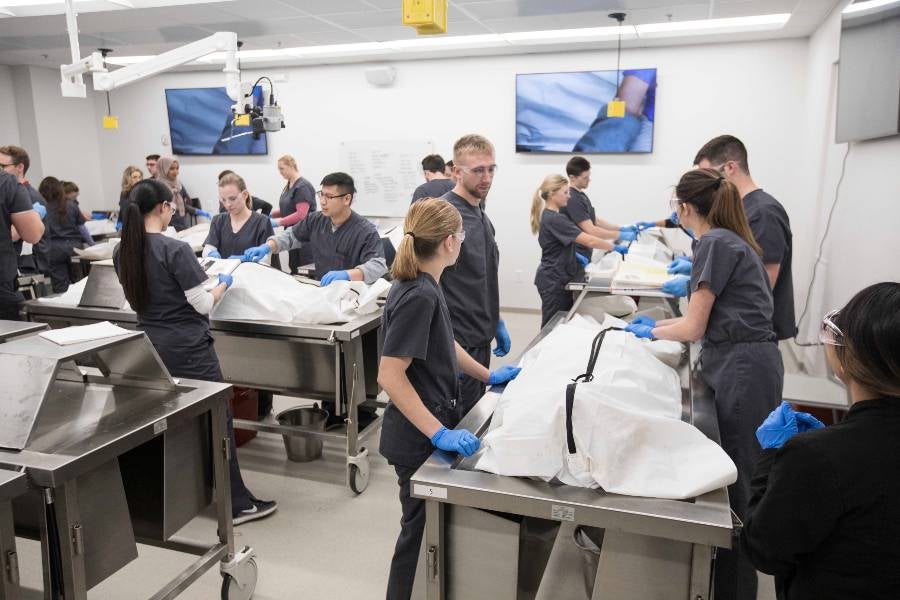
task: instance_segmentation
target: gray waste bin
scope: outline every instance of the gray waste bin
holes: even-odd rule
[[[310,407],[299,407],[286,410],[277,415],[277,420],[280,425],[295,426],[301,429],[324,432],[329,413],[316,406]],[[283,435],[287,456],[291,461],[300,462],[308,462],[320,458],[323,450],[323,443],[321,439],[310,436]]]

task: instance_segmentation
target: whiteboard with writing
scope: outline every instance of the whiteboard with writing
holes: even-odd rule
[[[382,217],[405,217],[414,190],[425,181],[422,172],[421,161],[426,155],[434,153],[432,141],[385,140],[380,141],[349,141],[341,143],[339,160],[342,169],[354,178],[357,194],[353,204],[354,210],[363,216]]]

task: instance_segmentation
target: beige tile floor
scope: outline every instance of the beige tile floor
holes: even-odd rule
[[[372,473],[369,488],[358,497],[344,485],[344,461],[341,447],[327,444],[323,459],[310,463],[292,463],[286,459],[280,437],[262,434],[239,450],[242,471],[249,488],[259,497],[278,499],[280,510],[270,518],[236,528],[236,543],[251,546],[258,552],[259,581],[254,598],[258,600],[383,599],[390,557],[399,527],[400,513],[394,472],[376,452],[371,457]],[[134,600],[146,598],[194,560],[190,556],[139,546],[139,559],[88,593],[91,600]],[[582,600],[584,596],[578,552],[572,543],[569,529],[559,536],[539,596],[540,600]],[[519,354],[539,330],[539,314],[510,312],[504,314],[514,349],[506,359],[495,359],[496,364],[507,362]],[[37,543],[20,541],[19,549],[23,583],[32,588],[40,587],[40,563]],[[204,575],[180,597],[191,600],[211,600],[219,598],[221,579],[216,569]],[[211,518],[203,515],[186,526],[180,536],[212,542],[216,526]],[[761,578],[760,600],[775,599],[769,578]],[[298,399],[277,397],[276,410],[299,404]],[[40,592],[27,592],[23,600],[42,599]]]

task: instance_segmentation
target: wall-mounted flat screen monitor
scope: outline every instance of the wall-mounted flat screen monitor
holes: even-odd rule
[[[622,70],[518,74],[516,78],[516,152],[593,153],[652,153],[655,116],[657,70],[653,68]],[[617,97],[625,102],[624,116],[608,116],[608,103]]]
[[[232,123],[232,106],[234,102],[227,94],[224,87],[203,88],[165,89],[171,141],[173,153],[177,155],[267,155],[267,135],[263,133],[255,140],[250,126],[237,126]],[[256,86],[253,94],[256,104],[262,104],[262,87]]]

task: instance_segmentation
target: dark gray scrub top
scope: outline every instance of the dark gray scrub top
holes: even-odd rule
[[[252,212],[250,217],[235,234],[233,230],[230,215],[226,213],[221,213],[214,216],[210,226],[209,233],[204,245],[210,245],[215,247],[223,258],[242,254],[248,248],[264,244],[274,233],[270,218],[256,212]]]
[[[544,209],[541,218],[538,241],[542,251],[541,261],[536,273],[534,282],[540,291],[563,287],[577,276],[580,270],[580,266],[575,256],[575,240],[583,231],[567,217],[559,213],[548,209]]]
[[[459,421],[456,403],[458,392],[458,374],[453,332],[448,308],[440,288],[430,274],[420,273],[416,279],[394,282],[388,296],[384,310],[383,330],[384,340],[382,356],[413,359],[405,373],[425,406],[445,426],[452,429]],[[416,428],[391,402],[385,411],[379,452],[391,463],[407,466],[418,466],[435,450],[429,439]]]
[[[77,204],[72,202],[66,202],[66,219],[61,219],[54,208],[48,207],[46,216],[43,220],[45,225],[45,231],[44,238],[50,242],[61,241],[78,244],[82,243],[82,237],[78,227],[86,223]]]
[[[461,214],[466,237],[455,265],[446,269],[441,278],[440,284],[449,308],[456,340],[464,347],[475,348],[489,345],[495,336],[499,317],[499,286],[498,282],[499,250],[495,240],[495,229],[487,215],[480,206],[473,206],[462,197],[451,191],[442,197],[454,205]]]
[[[746,195],[743,200],[745,213],[754,236],[763,251],[763,264],[780,264],[780,270],[773,289],[774,307],[773,325],[778,340],[793,338],[797,331],[795,315],[792,275],[792,234],[789,218],[783,206],[773,197],[761,189],[757,189]]]
[[[283,218],[296,212],[296,205],[304,201],[310,205],[308,215],[317,210],[315,190],[311,183],[307,179],[300,177],[291,187],[283,191],[279,199],[280,216]]]
[[[19,184],[14,175],[0,171],[0,283],[10,283],[16,279],[18,268],[18,253],[12,240],[11,229],[11,214],[33,210],[33,204],[27,189]]]
[[[186,299],[185,292],[204,283],[208,278],[190,247],[186,242],[155,233],[146,233],[144,239],[144,264],[147,281],[146,309],[138,315],[137,329],[145,331],[154,345],[167,347],[196,346],[201,340],[210,339],[208,317],[197,312]],[[115,269],[119,272],[119,245],[114,252]]]
[[[424,183],[417,187],[413,194],[411,204],[423,198],[440,198],[455,187],[455,181],[449,179],[434,179]]]
[[[775,341],[775,336],[772,327],[773,300],[761,258],[747,243],[731,230],[716,227],[703,235],[695,247],[690,286],[691,292],[696,292],[701,283],[705,283],[716,297],[709,318],[703,341],[704,345]]]
[[[328,271],[352,269],[365,264],[374,257],[384,257],[384,248],[375,225],[355,212],[351,212],[350,218],[334,231],[331,218],[318,211],[308,215],[305,219],[294,225],[292,231],[295,238],[304,244],[310,243],[316,268],[316,278],[321,279]]]
[[[582,191],[570,186],[569,191],[569,200],[567,206],[561,208],[560,213],[568,217],[576,226],[583,221],[588,220],[592,224],[596,224],[596,213],[595,209],[587,195]],[[590,259],[592,253],[592,249],[588,247],[576,244],[575,251]]]

